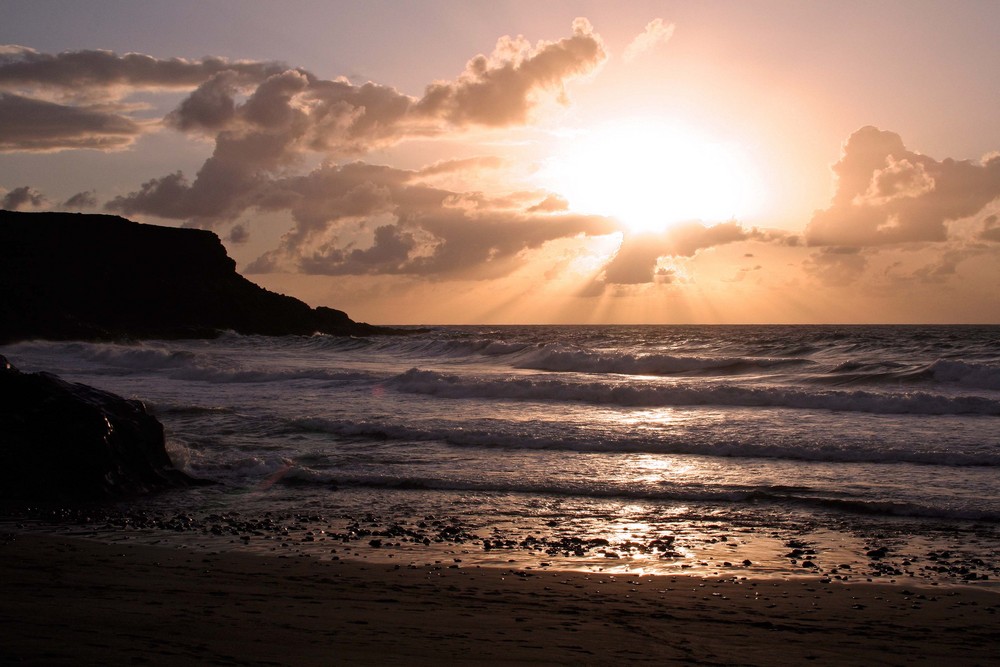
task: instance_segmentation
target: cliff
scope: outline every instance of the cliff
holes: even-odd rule
[[[209,231],[139,224],[116,216],[61,213],[28,213],[0,211],[0,343],[36,338],[57,340],[78,339],[99,340],[155,338],[210,338],[227,329],[245,334],[278,335],[320,333],[362,336],[396,331],[355,322],[341,311],[323,307],[314,309],[297,299],[265,290],[240,275],[217,235]]]

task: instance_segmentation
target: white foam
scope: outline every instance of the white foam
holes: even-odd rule
[[[936,381],[953,383],[966,387],[1000,391],[1000,366],[948,360],[937,360],[928,369]]]
[[[461,447],[477,447],[519,450],[528,449],[585,452],[679,454],[729,458],[734,457],[852,463],[912,463],[954,467],[977,466],[1000,466],[1000,452],[991,447],[968,451],[956,451],[945,448],[925,448],[868,442],[819,447],[792,436],[782,439],[774,435],[763,441],[751,432],[733,438],[707,440],[697,435],[664,433],[622,432],[611,435],[563,429],[547,429],[545,424],[533,423],[521,428],[513,424],[501,429],[494,425],[478,427],[473,422],[454,425],[432,422],[424,424],[402,423],[388,419],[353,420],[313,417],[294,421],[291,425],[305,432],[324,433],[353,438],[368,438],[404,442],[438,442]]]
[[[698,372],[723,372],[760,371],[774,367],[794,364],[811,363],[807,360],[782,358],[678,356],[660,353],[637,353],[625,351],[594,351],[556,346],[546,346],[526,354],[514,365],[519,368],[551,371],[643,375],[665,375]]]
[[[950,415],[956,414],[1000,416],[1000,401],[980,396],[948,396],[922,391],[849,391],[761,385],[751,386],[723,382],[698,380],[686,382],[618,382],[607,380],[572,382],[546,375],[513,377],[456,375],[414,368],[392,379],[388,384],[398,391],[447,398],[486,398],[543,401],[566,401],[634,407],[705,406],[767,407],[889,414]]]

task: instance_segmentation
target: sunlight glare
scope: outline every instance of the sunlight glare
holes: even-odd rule
[[[639,232],[660,231],[682,221],[719,222],[755,213],[761,196],[748,161],[738,147],[715,141],[692,129],[651,121],[634,121],[608,124],[565,134],[555,155],[546,162],[539,175],[542,186],[564,196],[573,212],[604,215],[618,219],[626,229]]]

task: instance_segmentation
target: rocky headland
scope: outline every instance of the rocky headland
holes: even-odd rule
[[[306,335],[317,334],[364,336],[398,331],[352,321],[345,312],[325,307],[312,308],[298,299],[268,291],[241,276],[218,236],[210,231],[140,224],[117,216],[46,212],[36,213],[0,211],[0,344],[29,339],[68,340],[110,340],[164,338],[208,338],[228,330],[251,335]]]

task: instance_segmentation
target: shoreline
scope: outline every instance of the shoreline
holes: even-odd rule
[[[983,540],[976,525],[923,527],[884,524],[860,533],[839,529],[835,523],[817,522],[795,526],[748,526],[709,520],[677,520],[658,526],[618,523],[596,532],[570,524],[555,526],[543,521],[497,522],[469,516],[424,516],[419,513],[363,514],[324,512],[317,509],[238,512],[213,503],[182,505],[190,490],[158,495],[159,504],[147,507],[100,503],[77,507],[9,507],[0,513],[0,535],[5,531],[97,540],[105,543],[168,546],[195,552],[232,551],[271,556],[306,556],[321,561],[349,560],[384,565],[455,564],[462,567],[518,568],[527,571],[573,571],[591,574],[644,575],[766,579],[815,579],[823,583],[883,582],[932,587],[967,585],[1000,590],[1000,566],[994,541]]]
[[[0,602],[0,662],[7,664],[371,664],[402,660],[416,664],[508,663],[626,663],[787,665],[796,664],[935,664],[995,664],[1000,632],[1000,591],[969,586],[928,586],[917,583],[823,582],[820,577],[784,579],[535,570],[467,566],[463,564],[397,565],[352,560],[322,561],[303,555],[263,555],[229,551],[213,552],[25,533],[6,533],[0,543],[0,576],[5,583]]]

